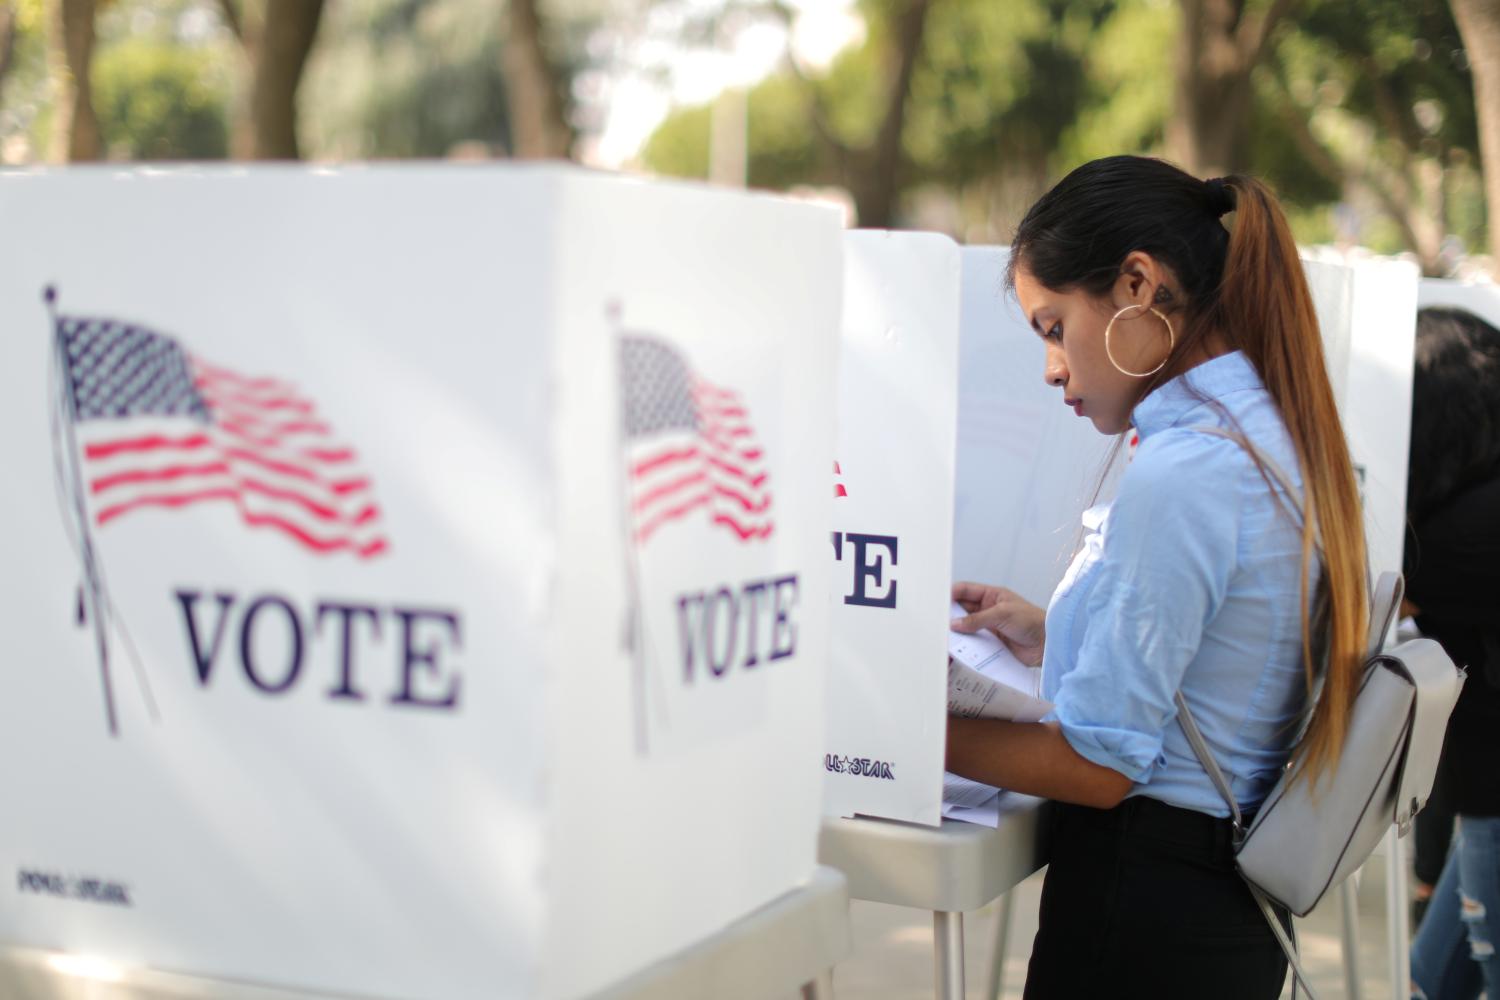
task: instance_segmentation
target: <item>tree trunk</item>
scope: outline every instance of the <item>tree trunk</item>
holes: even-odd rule
[[[16,31],[16,12],[14,3],[7,2],[0,5],[0,106],[3,106],[3,95],[4,83],[13,61]]]
[[[556,75],[547,57],[543,39],[543,28],[537,0],[507,0],[507,29],[502,58],[502,69],[506,88],[512,156],[519,159],[565,158],[568,154],[573,136],[567,121]]]
[[[1493,0],[1452,0],[1451,6],[1464,43],[1474,82],[1475,100],[1487,215],[1492,274],[1500,280],[1500,4]]]
[[[873,146],[863,154],[850,157],[854,173],[848,185],[855,202],[858,226],[870,228],[887,228],[893,225],[897,198],[900,188],[900,173],[904,161],[902,141],[905,115],[911,81],[921,50],[929,0],[910,0],[893,21],[893,33],[897,46],[886,110]]]
[[[296,99],[301,77],[315,40],[324,0],[265,0],[262,18],[240,18],[227,0],[222,5],[232,28],[240,36],[250,77],[247,100],[238,108],[231,138],[231,151],[235,159],[264,160],[294,160],[299,158]]]
[[[1262,59],[1270,34],[1291,4],[1289,0],[1269,0],[1252,11],[1249,0],[1178,0],[1182,19],[1174,63],[1174,113],[1168,123],[1166,139],[1169,156],[1191,174],[1206,176],[1244,171],[1247,160],[1246,137],[1252,101],[1251,73]]]
[[[99,160],[101,153],[100,133],[91,98],[91,61],[95,35],[94,24],[95,0],[52,0],[50,60],[54,89],[54,117],[49,158],[54,162],[75,162]]]

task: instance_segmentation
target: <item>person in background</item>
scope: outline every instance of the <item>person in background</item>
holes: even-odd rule
[[[1500,330],[1461,310],[1429,308],[1419,312],[1414,373],[1408,500],[1409,534],[1406,555],[1406,606],[1422,633],[1438,641],[1469,675],[1450,721],[1436,783],[1457,818],[1457,838],[1441,871],[1411,951],[1412,996],[1433,1000],[1500,996],[1500,963],[1494,951],[1500,940]]]
[[[1365,544],[1353,470],[1329,380],[1311,295],[1284,213],[1267,187],[1244,175],[1203,181],[1159,160],[1124,156],[1090,162],[1067,176],[1028,211],[1012,241],[1010,283],[1021,309],[1045,345],[1044,380],[1060,390],[1060,401],[1107,435],[1136,429],[1140,442],[1107,512],[1099,517],[1045,612],[1001,587],[958,582],[952,595],[969,612],[954,629],[993,629],[1023,661],[1043,665],[1043,693],[1056,709],[1038,723],[950,718],[946,768],[964,777],[1058,801],[1026,990],[1026,998],[1129,997],[1271,1000],[1281,993],[1287,961],[1234,863],[1230,813],[1177,723],[1174,695],[1182,691],[1246,818],[1254,814],[1291,759],[1301,781],[1332,781],[1364,652],[1368,614]],[[1242,444],[1202,428],[1242,434],[1285,471],[1320,526],[1327,563],[1319,569],[1312,534],[1270,485],[1274,478]],[[1322,690],[1306,736],[1294,747],[1297,725],[1319,680]],[[1320,593],[1329,607],[1327,627],[1315,630],[1309,620]],[[1312,650],[1327,640],[1327,667]]]

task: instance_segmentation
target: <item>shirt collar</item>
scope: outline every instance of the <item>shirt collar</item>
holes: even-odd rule
[[[1143,439],[1156,432],[1174,426],[1191,411],[1203,404],[1205,400],[1215,400],[1240,390],[1265,388],[1252,362],[1240,351],[1233,351],[1203,363],[1157,387],[1138,403],[1133,412],[1132,423]]]

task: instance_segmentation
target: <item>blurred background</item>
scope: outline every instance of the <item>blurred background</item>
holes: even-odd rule
[[[589,166],[793,192],[841,203],[853,225],[934,229],[971,243],[1004,243],[1028,203],[1074,165],[1105,154],[1128,152],[1163,155],[1201,176],[1250,171],[1272,182],[1288,206],[1299,241],[1353,253],[1407,254],[1430,276],[1484,276],[1500,257],[1500,131],[1500,5],[1490,0],[0,0],[0,162],[9,168],[48,162],[294,159],[322,162],[392,158],[567,158]]]

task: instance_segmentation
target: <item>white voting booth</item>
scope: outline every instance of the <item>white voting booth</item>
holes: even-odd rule
[[[934,235],[853,232],[846,237],[844,339],[840,367],[840,416],[835,510],[834,655],[829,700],[827,808],[834,815],[862,814],[936,825],[940,815],[944,750],[948,590],[953,579],[969,579],[1004,584],[1043,604],[1064,571],[1078,534],[1079,516],[1107,472],[1112,443],[1074,415],[1042,379],[1042,347],[1003,288],[1005,248],[962,248]]]
[[[833,510],[833,638],[825,755],[825,807],[831,815],[872,815],[936,825],[940,818],[946,713],[945,661],[957,399],[960,251],[951,240],[934,234],[856,231],[845,234],[843,339],[838,384],[838,429]]]
[[[962,352],[960,374],[959,440],[953,558],[953,578],[1006,586],[1037,605],[1046,606],[1082,536],[1081,515],[1094,501],[1108,499],[1112,473],[1125,456],[1112,437],[1106,437],[1062,402],[1062,391],[1044,382],[1044,346],[1003,284],[1010,249],[1002,247],[968,247],[964,251]]]
[[[1348,440],[1364,506],[1366,535],[1372,573],[1402,570],[1416,308],[1419,271],[1410,261],[1364,260],[1345,263],[1312,259],[1303,261],[1322,329],[1329,370]]]
[[[716,931],[811,877],[820,809],[823,705],[831,578],[827,548],[842,237],[837,213],[803,204],[549,168],[379,167],[330,170],[74,171],[0,176],[0,418],[9,480],[0,500],[0,810],[0,944],[52,949],[178,973],[366,996],[575,997],[598,991]]]

